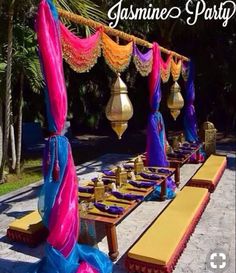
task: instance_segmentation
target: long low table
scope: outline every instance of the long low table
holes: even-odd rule
[[[93,209],[90,212],[89,208],[86,213],[80,213],[80,218],[84,220],[92,220],[92,221],[105,224],[106,232],[107,239],[109,252],[108,254],[113,261],[116,260],[119,254],[117,237],[116,230],[116,226],[122,221],[136,208],[140,205],[142,201],[131,201],[126,203],[125,210],[123,214],[119,215],[110,215],[105,212],[98,212]],[[166,199],[166,179],[174,174],[175,170],[174,168],[160,168],[163,169],[167,169],[171,172],[168,174],[161,174],[164,178],[161,180],[157,180],[156,185],[161,185],[161,199],[164,200]],[[127,188],[129,189],[126,191],[135,194],[141,195],[145,198],[153,192],[154,187],[137,189],[133,188],[128,185]],[[122,206],[122,203],[126,202],[122,199],[121,200],[117,199],[115,201],[113,199],[109,201],[109,196],[105,199],[106,205],[108,201],[109,202],[114,205],[115,204],[118,206]]]
[[[169,162],[171,167],[176,169],[175,174],[175,182],[178,187],[180,183],[180,169],[183,165],[189,161],[191,157],[195,155],[196,157],[196,161],[199,161],[200,157],[200,150],[202,146],[201,144],[200,144],[192,149],[190,153],[185,155],[184,157],[180,158],[172,158],[167,155],[167,159]]]

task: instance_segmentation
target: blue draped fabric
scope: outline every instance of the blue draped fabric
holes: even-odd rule
[[[38,208],[43,220],[45,226],[49,228],[50,214],[55,203],[59,191],[62,186],[69,155],[69,143],[67,138],[63,136],[51,136],[46,145],[43,164],[44,184],[39,197]],[[37,264],[31,268],[30,273],[77,273],[81,262],[86,262],[91,265],[101,273],[112,273],[112,264],[106,255],[97,249],[83,244],[76,244],[67,258],[59,251],[47,242],[45,249],[45,257]],[[53,171],[57,159],[60,169],[60,173],[58,181],[54,181]],[[93,273],[92,271],[88,270],[87,273]]]
[[[150,104],[151,112],[148,117],[147,138],[147,145],[146,149],[147,155],[147,166],[155,166],[164,167],[169,166],[166,155],[165,146],[166,139],[164,121],[162,115],[159,111],[160,104],[161,100],[161,87],[160,64],[160,50],[158,45],[154,42],[153,51],[153,69],[149,77],[151,83],[149,87],[150,95]]]
[[[195,97],[194,76],[194,66],[192,62],[192,60],[189,64],[189,66],[188,71],[189,69],[188,77],[186,85],[186,92],[185,105],[186,105],[184,113],[184,131],[186,140],[190,142],[198,142],[199,140],[197,132],[197,122],[194,104]]]
[[[195,96],[194,75],[194,66],[192,61],[190,61],[188,65],[188,77],[186,85],[185,109],[184,114],[184,120],[183,118],[184,124],[184,132],[186,141],[191,142],[200,142],[197,131],[198,129],[197,125],[197,121],[194,104]],[[203,162],[205,159],[206,155],[204,150],[203,147],[200,150],[200,155],[198,161],[194,155],[190,160],[190,161],[195,162]]]
[[[151,111],[148,118],[147,137],[146,153],[147,161],[147,166],[169,167],[169,163],[167,160],[165,145],[166,147],[166,138],[164,121],[162,115],[159,110],[161,99],[161,83],[160,66],[160,62],[161,56],[159,47],[157,43],[153,43],[153,67],[151,72],[149,76],[149,83],[150,103],[150,107]],[[176,187],[174,182],[171,178],[167,178],[167,188],[166,195],[169,200],[175,197],[174,191]],[[161,186],[156,186],[153,193],[148,200],[155,200],[159,199],[161,191]]]
[[[158,111],[154,113],[150,113],[148,120],[147,137],[147,155],[148,153],[147,164],[149,166],[154,166],[165,167],[169,166],[169,164],[166,157],[165,146],[165,129],[162,114]]]
[[[69,144],[67,138],[63,136],[54,136],[49,138],[49,139],[46,143],[44,154],[43,166],[44,180],[44,184],[41,191],[38,203],[38,208],[43,220],[44,226],[48,227],[51,208],[52,208],[59,190],[61,186],[67,162],[68,156],[68,146]],[[57,157],[60,169],[60,174],[59,181],[53,184],[53,179],[52,175],[55,162],[56,158],[56,148],[57,150]]]

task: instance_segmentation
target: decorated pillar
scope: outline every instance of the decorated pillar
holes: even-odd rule
[[[47,140],[43,162],[43,168],[44,182],[39,200],[39,209],[44,225],[49,229],[49,235],[46,242],[45,257],[30,271],[36,273],[95,273],[99,272],[104,273],[112,272],[112,264],[108,257],[97,249],[84,245],[77,244],[79,232],[78,189],[78,183],[70,145],[66,137],[60,135],[64,127],[67,114],[67,96],[64,77],[61,42],[60,37],[58,15],[52,0],[42,0],[39,5],[38,13],[36,21],[36,27],[41,64],[45,82],[45,97],[47,108],[48,129],[51,135]]]
[[[159,47],[157,43],[153,43],[153,63],[152,70],[149,76],[150,112],[148,119],[147,136],[146,154],[147,162],[147,166],[154,166],[165,167],[169,166],[169,162],[167,161],[166,150],[166,138],[164,121],[161,113],[159,110],[161,99],[161,60],[161,56]],[[168,199],[176,197],[174,191],[176,187],[174,182],[171,178],[167,178],[167,190],[166,195]],[[154,191],[148,200],[155,200],[159,198],[161,190],[160,186],[157,186]]]
[[[199,140],[197,132],[197,123],[195,110],[194,103],[195,97],[194,76],[194,69],[192,61],[188,63],[187,73],[186,92],[185,103],[186,105],[184,115],[184,131],[186,140],[190,142],[196,142]]]
[[[164,122],[162,115],[159,110],[160,103],[161,99],[161,84],[160,63],[161,56],[159,47],[157,43],[153,43],[153,63],[152,70],[149,76],[149,92],[150,96],[149,100],[150,106],[150,113],[148,118],[147,139],[147,145],[146,149],[147,155],[147,166],[160,166],[164,167],[169,165],[166,155],[165,146],[166,139]]]
[[[186,92],[185,103],[186,105],[184,113],[184,132],[186,141],[191,142],[191,143],[195,142],[199,143],[200,141],[199,139],[197,130],[198,130],[196,114],[194,104],[195,96],[194,75],[194,66],[192,62],[191,60],[185,68],[184,69],[183,79],[187,80],[186,85]],[[201,147],[199,154],[199,156],[194,155],[191,159],[192,162],[202,162],[205,160],[205,156],[206,156],[204,151]]]

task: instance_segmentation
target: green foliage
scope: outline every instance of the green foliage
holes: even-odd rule
[[[13,69],[15,77],[14,78],[16,84],[22,72],[23,73],[31,88],[34,93],[39,93],[43,86],[43,79],[42,75],[38,56],[36,51],[37,49],[37,44],[35,32],[29,27],[21,24],[17,23],[14,28],[13,63]]]
[[[6,64],[1,58],[0,60],[0,73],[4,73],[5,72]]]
[[[23,170],[21,174],[17,176],[18,175],[14,175],[10,174],[7,177],[7,183],[1,184],[0,185],[0,196],[12,191],[19,189],[30,184],[38,181],[42,179],[41,164],[41,160],[35,159],[37,160],[29,160],[25,161],[22,167]]]
[[[0,87],[2,90],[2,84],[4,77],[4,75],[6,67],[6,63],[0,55]]]
[[[94,21],[102,22],[102,23],[106,22],[106,14],[101,10],[97,4],[90,0],[54,0],[55,6],[66,10],[80,15],[86,18],[96,20]],[[94,31],[92,28],[92,32],[89,27],[85,26],[80,26],[76,25],[77,31],[80,27],[85,29],[86,36],[88,36]],[[71,25],[71,22],[62,18],[61,19],[62,21],[68,23],[66,24]]]
[[[104,13],[100,10],[98,5],[96,5],[93,1],[87,0],[82,0],[78,1],[74,0],[57,0],[55,1],[54,1],[57,7],[60,7],[68,11],[75,12],[73,13],[78,13],[86,18],[94,19],[95,20],[100,21],[105,19],[106,17]]]

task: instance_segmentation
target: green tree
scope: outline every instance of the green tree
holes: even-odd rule
[[[19,87],[19,89],[14,96],[17,102],[16,112],[15,115],[17,119],[17,134],[16,141],[17,139],[16,148],[16,168],[15,170],[18,175],[20,172],[21,150],[22,134],[22,110],[24,101],[23,98],[23,90],[25,85],[25,81],[27,81],[32,91],[36,93],[39,93],[43,86],[43,80],[41,72],[40,65],[38,57],[36,53],[37,47],[35,36],[35,32],[31,28],[26,25],[18,23],[15,27],[14,36],[15,41],[14,44],[13,62],[14,80],[14,85]]]
[[[42,78],[39,69],[38,57],[36,53],[36,46],[31,44],[36,42],[35,35],[29,34],[29,28],[25,26],[30,23],[27,17],[34,15],[39,1],[34,0],[18,1],[12,0],[7,3],[0,1],[0,10],[2,15],[2,9],[7,15],[7,22],[3,22],[8,25],[7,37],[4,38],[7,43],[6,55],[2,54],[6,59],[6,86],[4,98],[4,125],[3,152],[0,169],[0,183],[4,182],[4,169],[6,164],[8,153],[10,123],[11,121],[11,99],[13,86],[12,77],[11,78],[13,62],[15,65],[15,71],[18,76],[18,80],[15,84],[19,84],[19,95],[17,117],[18,121],[17,144],[17,165],[16,170],[18,174],[20,170],[21,144],[22,111],[23,95],[23,91],[25,79],[29,82],[30,86],[33,91],[37,91],[41,88],[42,82]],[[84,17],[91,18],[98,20],[103,20],[104,14],[99,10],[98,6],[89,0],[80,0],[82,1],[72,0],[65,1],[63,0],[53,1],[57,6],[65,9],[69,11],[77,12],[84,16]],[[22,36],[24,39],[18,40],[14,43],[15,38],[13,35],[13,28],[15,28],[18,36]],[[13,42],[16,46],[16,47],[13,53]],[[87,27],[85,32],[89,33],[89,29]],[[2,30],[1,36],[4,35]]]
[[[14,6],[14,2],[13,0],[9,2],[8,11],[8,18],[7,39],[7,66],[6,77],[6,81],[5,104],[5,112],[4,129],[4,133],[3,152],[1,165],[0,172],[0,182],[1,184],[4,180],[4,170],[8,152],[9,135],[10,127],[10,119],[11,97],[11,93],[12,87],[11,83],[12,67],[12,55],[13,33],[13,24]]]

